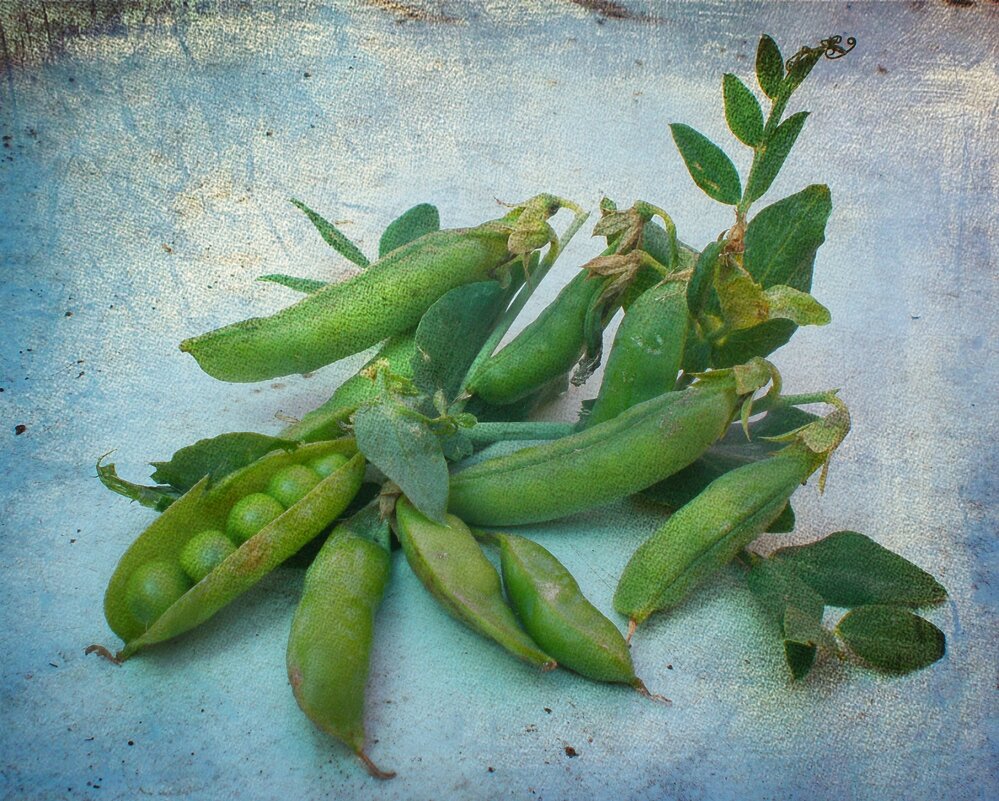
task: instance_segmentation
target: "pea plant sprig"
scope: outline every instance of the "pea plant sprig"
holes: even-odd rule
[[[911,610],[942,603],[947,591],[925,571],[858,532],[843,531],[766,555],[759,538],[803,530],[791,500],[814,474],[821,494],[832,456],[850,431],[850,413],[835,389],[789,395],[769,354],[786,344],[800,325],[827,325],[832,316],[810,293],[814,263],[832,207],[828,186],[813,184],[750,215],[750,208],[769,191],[803,129],[808,111],[784,116],[793,95],[821,58],[839,59],[856,43],[833,36],[784,60],[773,38],[763,36],[756,54],[756,80],[771,109],[766,116],[755,92],[733,73],[722,77],[723,114],[733,135],[753,153],[745,183],[723,149],[687,124],[671,124],[672,137],[697,187],[734,210],[734,223],[700,250],[680,240],[672,215],[652,202],[637,199],[627,209],[604,197],[592,232],[606,247],[584,263],[546,308],[505,345],[501,344],[588,215],[579,204],[550,193],[539,194],[474,227],[443,229],[436,206],[419,203],[386,226],[372,260],[335,225],[294,199],[324,241],[357,271],[341,283],[274,272],[257,279],[303,295],[280,313],[226,325],[180,343],[208,374],[225,381],[246,382],[311,370],[372,348],[371,358],[316,407],[275,434],[236,431],[200,440],[153,464],[152,485],[128,482],[101,456],[96,472],[106,487],[160,514],[126,549],[109,582],[103,611],[122,649],[88,648],[120,663],[198,626],[280,566],[309,566],[288,637],[287,674],[295,700],[310,720],[353,752],[373,777],[390,778],[369,756],[364,717],[379,604],[402,560],[446,612],[539,675],[560,666],[590,680],[622,685],[660,702],[639,677],[642,648],[629,649],[631,637],[653,615],[666,616],[735,562],[774,637],[762,648],[782,647],[791,680],[801,680],[827,655],[897,676],[928,666],[945,655],[944,632]],[[626,515],[641,502],[660,518],[634,547],[612,599],[629,635],[592,603],[558,557],[524,535],[498,529],[545,523],[613,503]],[[577,422],[538,419],[547,400],[592,378],[603,357],[605,328],[620,310],[625,315],[614,336],[596,396],[582,402]],[[562,229],[555,218],[563,208],[573,217]],[[823,417],[805,407],[828,406]]]

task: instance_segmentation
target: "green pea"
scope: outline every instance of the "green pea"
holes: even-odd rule
[[[257,492],[246,496],[238,501],[232,508],[226,523],[226,532],[232,540],[239,544],[247,541],[284,512],[285,508],[279,501],[267,494]]]
[[[794,443],[772,456],[726,473],[714,481],[699,495],[676,512],[634,553],[621,576],[614,598],[614,609],[628,617],[634,627],[654,612],[675,606],[699,583],[729,562],[742,549],[758,537],[781,513],[793,493],[826,459],[825,455],[814,453],[802,443]]]
[[[302,597],[292,622],[286,657],[289,679],[298,705],[315,725],[343,742],[354,751],[373,775],[379,778],[390,778],[393,774],[380,771],[365,753],[364,695],[369,673],[374,619],[389,579],[390,559],[385,549],[352,533],[347,525],[338,527],[322,547],[306,574]]]
[[[208,529],[197,534],[186,544],[180,554],[180,564],[186,574],[195,582],[200,581],[217,567],[231,554],[236,550],[236,545],[222,532],[215,529]]]
[[[144,626],[148,627],[154,622],[190,588],[191,582],[178,564],[163,560],[154,560],[144,564],[134,571],[128,581],[125,593],[128,607],[134,617]]]
[[[627,642],[614,624],[586,599],[572,575],[550,552],[531,540],[510,534],[495,534],[500,547],[502,575],[508,598],[528,634],[563,666],[596,681],[625,683],[645,689],[635,674]]]
[[[581,270],[546,308],[505,347],[485,361],[468,382],[468,390],[488,403],[498,405],[510,404],[526,397],[553,379],[569,371],[579,359],[586,343],[586,317],[606,286],[606,281]]]
[[[513,525],[550,520],[623,498],[666,478],[692,462],[723,434],[747,394],[768,382],[772,368],[760,359],[736,369],[715,371],[684,391],[666,393],[629,409],[610,420],[545,444],[526,448],[509,455],[485,460],[452,474],[449,493],[449,511],[473,525]]]
[[[309,463],[309,467],[319,475],[325,477],[331,474],[340,468],[349,461],[344,455],[337,453],[332,453],[314,460]]]
[[[275,473],[268,485],[266,492],[284,507],[290,507],[302,498],[322,480],[323,476],[311,467],[303,465],[290,465]],[[334,454],[342,459],[340,466],[349,461],[341,454]]]
[[[544,670],[556,668],[556,662],[539,648],[522,629],[503,597],[499,576],[464,523],[454,515],[448,515],[446,525],[433,522],[422,515],[405,497],[401,497],[396,506],[397,532],[409,565],[424,585],[449,613],[474,630],[492,639],[514,655]]]
[[[627,311],[617,331],[605,367],[599,394],[586,420],[586,425],[594,425],[612,418],[630,407],[674,389],[683,356],[688,326],[686,283],[682,281],[667,281],[651,288],[638,297]]]

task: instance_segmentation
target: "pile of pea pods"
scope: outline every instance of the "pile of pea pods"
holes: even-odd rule
[[[295,200],[330,246],[358,268],[350,279],[333,284],[276,273],[260,277],[303,294],[300,301],[271,316],[247,319],[181,342],[203,371],[222,381],[252,382],[313,370],[377,346],[375,355],[324,403],[275,435],[229,432],[185,447],[155,467],[150,487],[125,481],[101,458],[97,474],[107,487],[161,513],[123,554],[105,593],[106,622],[125,645],[115,654],[100,645],[89,648],[119,663],[198,626],[280,565],[308,565],[300,602],[290,625],[286,666],[294,697],[309,719],[355,753],[374,777],[387,778],[365,751],[364,704],[377,611],[392,574],[391,550],[400,547],[410,568],[445,611],[541,673],[562,667],[596,682],[622,683],[660,702],[636,675],[629,648],[633,633],[650,615],[667,613],[730,562],[737,563],[783,645],[791,679],[803,679],[823,652],[892,674],[928,666],[944,654],[944,633],[911,609],[942,602],[947,592],[930,574],[857,532],[844,531],[765,555],[749,548],[762,534],[793,531],[792,495],[816,472],[822,490],[830,456],[850,430],[849,412],[834,390],[787,396],[769,354],[789,341],[799,326],[828,324],[830,313],[810,293],[813,267],[832,207],[829,188],[817,184],[749,213],[771,186],[802,130],[807,111],[784,116],[793,93],[821,58],[842,58],[855,42],[835,35],[785,61],[772,37],[762,37],[755,62],[759,94],[732,73],[723,77],[724,116],[733,135],[753,153],[745,185],[725,151],[687,124],[669,127],[695,185],[735,214],[730,226],[701,250],[683,243],[668,212],[642,200],[625,209],[604,198],[592,231],[607,247],[580,268],[540,315],[499,346],[588,213],[576,203],[547,193],[538,195],[475,227],[442,230],[435,206],[416,205],[386,227],[373,262],[333,224]],[[627,633],[589,602],[576,580],[551,552],[508,528],[543,523],[637,495],[662,508],[662,523],[637,545],[612,599]],[[547,400],[591,377],[604,359],[599,388],[573,424],[537,419]],[[622,310],[623,318],[604,357],[606,326]],[[563,210],[573,218],[559,235],[552,222]],[[847,610],[830,629],[828,609]],[[765,119],[758,95],[771,107]]]

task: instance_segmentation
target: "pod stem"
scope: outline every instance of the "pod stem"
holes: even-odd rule
[[[359,749],[355,753],[371,776],[381,780],[386,780],[394,778],[397,774],[393,771],[384,771],[378,768],[372,760],[368,757],[364,751]]]
[[[95,653],[113,664],[121,666],[123,660],[114,654],[104,646],[99,644],[93,644],[84,649],[85,656],[94,653]]]
[[[631,685],[638,693],[650,700],[667,705],[672,705],[672,700],[663,695],[651,692],[640,678],[635,677]]]
[[[628,622],[628,627],[627,632],[625,638],[626,642],[630,643],[633,636],[637,628],[638,623],[636,619],[630,618]]]

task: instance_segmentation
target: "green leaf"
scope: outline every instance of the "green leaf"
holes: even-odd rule
[[[780,515],[773,521],[767,529],[767,533],[788,533],[793,532],[796,522],[796,516],[790,501],[784,508]]]
[[[117,475],[114,463],[101,464],[104,457],[98,460],[96,468],[98,477],[105,487],[118,494],[138,502],[142,505],[160,512],[164,510],[180,497],[181,493],[169,486],[145,486],[123,480]]]
[[[311,294],[318,291],[328,285],[327,282],[281,274],[270,274],[257,277],[258,281],[270,282],[282,285],[302,293]]]
[[[712,343],[710,363],[713,368],[724,368],[741,364],[755,357],[765,357],[788,342],[797,329],[797,325],[787,319],[767,320],[754,327],[733,332],[722,340]]]
[[[742,142],[751,147],[759,145],[763,137],[764,127],[764,119],[759,103],[754,95],[736,75],[728,73],[723,76],[723,92],[726,120],[732,133]]]
[[[769,617],[778,624],[783,641],[786,660],[795,680],[803,678],[811,668],[819,648],[831,646],[831,637],[822,625],[824,606],[822,599],[792,571],[769,559],[760,559],[755,562],[747,575],[747,581],[752,592]]]
[[[421,513],[434,521],[443,523],[447,505],[449,481],[447,467],[440,441],[427,424],[426,418],[399,402],[386,398],[383,402],[360,408],[354,415],[354,432],[358,448],[363,455],[397,485]]]
[[[746,193],[749,201],[753,202],[765,194],[775,179],[800,133],[809,112],[802,111],[792,115],[779,125],[770,137],[762,145],[750,176]]]
[[[735,205],[740,201],[742,192],[740,180],[736,169],[726,154],[715,144],[691,127],[681,124],[671,124],[670,128],[677,147],[693,180],[710,197],[724,204]]]
[[[812,185],[799,192],[769,205],[755,215],[748,225],[745,236],[744,268],[766,289],[776,285],[787,285],[804,292],[810,291],[815,253],[824,240],[826,223],[832,208],[829,188],[823,185]]]
[[[780,549],[773,557],[788,564],[831,605],[843,607],[882,604],[916,607],[939,603],[947,598],[946,590],[934,577],[903,557],[885,548],[864,535],[853,531],[839,531],[811,544]]]
[[[452,462],[457,462],[472,455],[475,449],[472,441],[468,435],[461,431],[457,431],[448,435],[440,437],[442,450],[446,459]]]
[[[292,451],[299,445],[295,441],[249,432],[232,432],[201,440],[174,453],[169,461],[151,463],[155,469],[151,476],[154,481],[169,485],[182,492],[186,492],[206,475],[212,484],[232,472],[248,465],[270,452],[278,449]]]
[[[724,244],[723,242],[716,241],[709,244],[699,256],[687,287],[687,300],[688,310],[691,315],[696,317],[705,309],[709,302],[714,284],[716,272]]]
[[[756,59],[756,70],[758,82],[766,95],[772,99],[777,98],[781,91],[785,72],[784,61],[777,44],[770,36],[764,35],[759,42]]]
[[[507,293],[496,281],[484,281],[458,287],[447,292],[428,309],[419,323],[416,333],[416,352],[413,358],[413,380],[418,387],[430,395],[441,389],[449,403],[456,397],[461,388],[461,383],[474,359],[485,342],[505,304]]]
[[[379,244],[379,259],[391,251],[424,235],[440,229],[440,221],[438,209],[430,204],[418,204],[405,212],[387,226],[381,237]]]
[[[875,668],[892,673],[907,673],[929,665],[943,657],[946,649],[944,633],[927,620],[899,607],[873,605],[858,607],[850,612],[839,622],[836,631],[852,652]]]
[[[730,262],[721,260],[715,278],[715,286],[722,317],[727,327],[733,330],[752,328],[767,320],[769,315],[769,306],[761,286],[744,270],[737,268]]]
[[[768,305],[768,312],[770,319],[787,319],[798,325],[827,325],[831,320],[831,312],[808,293],[800,291],[785,285],[778,285],[767,289],[763,293]]]
[[[291,203],[301,210],[311,221],[325,241],[335,250],[350,261],[362,268],[367,267],[370,263],[366,256],[361,252],[359,248],[331,223],[309,208],[303,203],[295,199],[291,199]]]

